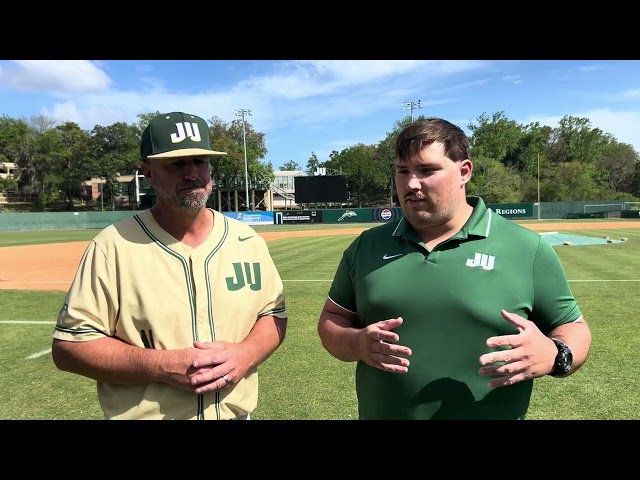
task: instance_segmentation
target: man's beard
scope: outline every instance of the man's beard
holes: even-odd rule
[[[204,185],[197,184],[185,185],[179,187],[176,192],[170,192],[159,189],[156,189],[157,195],[172,205],[178,208],[191,211],[199,210],[206,206],[207,201],[212,192],[212,187],[211,183]],[[204,187],[206,192],[200,192],[192,191],[187,194],[189,195],[180,195],[179,193],[183,188]]]

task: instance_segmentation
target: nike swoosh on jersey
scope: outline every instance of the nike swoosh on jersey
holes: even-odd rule
[[[384,259],[382,260],[386,260],[398,257],[403,255],[404,254],[399,254],[388,256],[390,255],[385,254],[382,258]]]
[[[238,239],[238,241],[242,242],[248,240],[248,239],[253,238],[253,236],[243,237],[239,236]]]

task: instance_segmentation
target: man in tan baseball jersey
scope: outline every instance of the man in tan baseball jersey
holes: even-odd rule
[[[250,226],[205,207],[212,190],[209,157],[226,153],[211,150],[209,126],[201,117],[181,112],[172,112],[154,117],[141,135],[141,171],[156,190],[157,202],[153,207],[104,229],[91,242],[85,252],[59,315],[53,336],[52,354],[55,365],[60,369],[95,379],[100,404],[106,419],[247,419],[258,403],[258,368],[279,346],[285,337],[287,317],[282,282],[264,240]]]

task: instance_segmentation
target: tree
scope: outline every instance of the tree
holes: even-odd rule
[[[300,171],[301,169],[300,165],[296,162],[292,160],[289,161],[280,166],[280,171]]]
[[[243,188],[245,184],[244,166],[245,162],[244,141],[246,132],[246,147],[247,169],[250,187],[256,187],[270,184],[275,177],[271,163],[263,163],[259,160],[264,158],[268,152],[265,143],[265,135],[255,131],[252,125],[245,121],[243,132],[243,120],[237,119],[227,123],[218,117],[212,117],[209,121],[212,148],[217,151],[227,152],[227,155],[213,157],[212,164],[212,175],[218,185],[224,188]]]
[[[471,195],[476,195],[481,196],[486,203],[512,203],[522,201],[522,193],[520,188],[522,180],[516,171],[496,160],[481,156],[473,159],[473,172],[472,177],[467,186],[467,193]]]
[[[505,165],[519,168],[521,162],[517,155],[515,155],[518,145],[524,134],[522,126],[516,122],[507,118],[502,111],[493,114],[491,119],[484,113],[477,118],[478,125],[470,124],[467,126],[472,133],[470,140],[470,146],[474,152],[474,156],[482,156],[496,160]]]
[[[522,175],[527,176],[537,177],[538,167],[542,167],[549,161],[548,150],[552,133],[551,127],[543,126],[536,122],[523,127],[523,133],[514,151],[512,152],[509,163],[517,169]]]
[[[38,170],[35,159],[38,149],[38,133],[23,120],[16,120],[5,115],[0,118],[0,153],[15,163],[20,170],[20,177],[18,181],[19,187],[24,193],[34,193],[39,196],[42,190],[42,183],[45,173]]]
[[[339,153],[332,154],[331,160],[324,165],[335,170],[335,166],[339,165],[342,171],[347,174],[347,180],[352,202],[356,202],[360,206],[375,204],[380,198],[380,193],[384,194],[385,188],[388,184],[388,165],[376,155],[376,146],[359,144],[343,150]]]
[[[565,162],[580,162],[592,164],[597,164],[603,157],[608,146],[612,139],[611,135],[606,135],[599,129],[595,128],[591,128],[591,123],[587,118],[583,118],[570,116],[563,116],[559,123],[559,127],[553,130],[553,147],[551,150],[550,157],[552,161],[560,163]]]
[[[544,178],[541,175],[541,191],[544,191],[544,201],[570,201],[589,200],[599,198],[603,192],[602,187],[598,182],[594,181],[600,174],[595,165],[581,162],[564,162],[560,163],[550,163],[545,170]]]
[[[94,161],[95,168],[90,172],[90,176],[104,178],[105,182],[100,195],[109,194],[113,204],[114,196],[119,193],[121,185],[118,179],[118,175],[128,175],[137,174],[141,159],[139,147],[140,141],[139,125],[117,122],[107,127],[96,125],[91,132],[90,146]]]
[[[137,114],[138,122],[134,124],[139,134],[139,137],[141,137],[144,130],[151,120],[158,115],[159,115],[163,112],[157,111],[153,112]]]
[[[57,120],[43,115],[38,115],[36,116],[31,116],[29,120],[28,125],[34,129],[38,133],[43,133],[52,128],[56,126]]]
[[[47,130],[42,134],[42,138],[47,140],[47,150],[46,155],[51,161],[51,173],[45,177],[45,185],[49,194],[54,197],[56,192],[60,191],[66,198],[68,209],[73,211],[74,199],[83,198],[85,194],[83,182],[90,178],[95,169],[94,157],[90,153],[88,132],[84,131],[74,122],[68,122],[63,125]]]
[[[307,162],[306,169],[305,173],[309,176],[310,176],[314,175],[317,170],[320,166],[320,163],[314,151],[311,155]]]
[[[634,193],[634,184],[636,168],[639,160],[638,155],[631,145],[617,142],[612,140],[606,149],[602,158],[598,163],[599,168],[606,172],[609,188],[614,192]]]

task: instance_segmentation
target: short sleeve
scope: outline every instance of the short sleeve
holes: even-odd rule
[[[356,313],[356,297],[353,282],[353,264],[360,237],[358,237],[347,247],[343,253],[338,265],[331,285],[329,291],[328,297],[335,303],[341,307],[351,312]]]
[[[534,298],[532,318],[542,332],[546,334],[557,326],[577,320],[581,315],[580,311],[557,253],[549,243],[541,239],[538,248],[535,259],[533,272],[534,278]]]
[[[113,335],[116,327],[118,307],[117,300],[110,292],[116,292],[115,278],[113,271],[106,257],[95,241],[92,241],[84,252],[69,290],[65,298],[65,302],[59,314],[53,335],[56,339],[71,341],[87,341]]]

